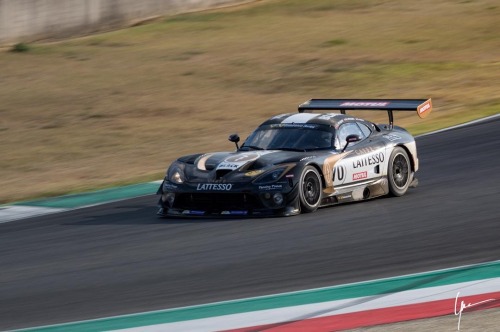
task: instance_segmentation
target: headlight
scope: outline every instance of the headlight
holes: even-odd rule
[[[254,181],[256,184],[260,184],[271,183],[276,181],[280,179],[285,172],[290,168],[288,167],[279,167],[281,168],[274,169],[265,173]]]
[[[174,183],[181,184],[185,181],[185,176],[183,168],[180,163],[174,163],[169,169],[167,174],[167,178],[170,182]]]

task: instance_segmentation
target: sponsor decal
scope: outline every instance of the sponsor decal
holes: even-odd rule
[[[269,185],[259,186],[259,190],[281,190],[283,186],[280,184],[276,185]]]
[[[376,165],[383,162],[385,158],[384,153],[380,152],[367,157],[363,158],[353,161],[353,168],[357,168],[364,167],[372,165]]]
[[[233,210],[229,211],[223,211],[222,210],[221,215],[247,215],[248,213],[248,211],[242,210]]]
[[[294,178],[294,174],[288,174],[284,176],[287,178]]]
[[[392,142],[393,141],[400,140],[401,138],[400,136],[393,134],[386,134],[388,135],[384,135],[383,137]]]
[[[427,103],[425,104],[421,107],[419,107],[418,111],[420,114],[425,112],[426,111],[430,108],[430,104]]]
[[[204,215],[205,213],[205,211],[195,210],[184,210],[183,209],[182,214],[187,215]]]
[[[223,162],[218,165],[217,169],[229,169],[233,170],[238,168],[242,165],[240,164],[236,164],[224,162]]]
[[[340,105],[340,106],[357,107],[384,107],[388,105],[390,103],[388,102],[345,102]]]
[[[176,185],[165,182],[163,186],[164,189],[169,190],[173,190],[178,188],[178,186]]]
[[[368,177],[367,171],[362,172],[354,173],[352,177],[353,180],[359,180],[364,179]]]
[[[279,124],[273,124],[269,127],[274,128],[298,128],[315,129],[319,127],[319,125],[308,124],[292,123],[283,123]]]
[[[342,200],[352,199],[352,195],[350,194],[345,194],[337,196],[337,199]]]
[[[209,183],[205,184],[198,184],[197,186],[197,190],[200,191],[228,191],[232,189],[233,184],[222,184],[212,183]]]
[[[431,99],[430,99],[425,102],[417,107],[417,114],[418,114],[420,118],[424,118],[431,112],[432,108],[432,103]]]

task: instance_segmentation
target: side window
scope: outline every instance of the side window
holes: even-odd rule
[[[338,149],[343,149],[346,144],[346,140],[347,136],[354,134],[354,135],[358,135],[361,139],[362,140],[366,137],[365,135],[361,130],[356,123],[352,122],[348,123],[346,123],[340,126],[339,130],[338,131],[337,138],[335,143],[335,147]],[[349,146],[354,145],[358,143],[353,143]]]
[[[357,122],[357,123],[364,135],[366,137],[370,136],[371,132],[371,129],[366,125],[360,122]]]

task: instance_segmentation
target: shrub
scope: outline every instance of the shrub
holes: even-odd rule
[[[30,50],[30,46],[28,44],[24,43],[18,43],[14,45],[11,50],[12,52],[16,52],[20,53],[27,52]]]

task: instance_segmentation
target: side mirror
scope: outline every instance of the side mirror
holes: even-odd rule
[[[362,139],[357,135],[353,134],[346,136],[346,144],[342,150],[343,153],[350,143],[353,143],[358,142]]]
[[[228,139],[230,141],[235,143],[237,149],[239,149],[238,143],[240,140],[240,139],[239,135],[235,133],[236,134],[231,134]]]

